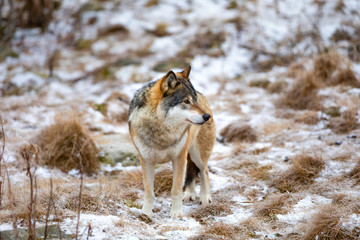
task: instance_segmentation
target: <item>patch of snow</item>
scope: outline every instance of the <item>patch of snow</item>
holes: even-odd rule
[[[330,204],[333,200],[317,195],[312,195],[304,198],[294,205],[292,211],[286,214],[278,214],[276,215],[279,220],[283,222],[285,222],[292,225],[295,225],[308,219],[310,219],[311,215],[317,212],[317,206],[322,205]]]

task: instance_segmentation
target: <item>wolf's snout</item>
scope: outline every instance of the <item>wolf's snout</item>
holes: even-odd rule
[[[205,114],[204,113],[203,118],[205,122],[209,120],[211,116],[210,114]]]

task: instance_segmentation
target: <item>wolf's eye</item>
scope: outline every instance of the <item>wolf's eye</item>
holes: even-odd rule
[[[184,102],[186,104],[190,104],[190,102],[187,98]]]

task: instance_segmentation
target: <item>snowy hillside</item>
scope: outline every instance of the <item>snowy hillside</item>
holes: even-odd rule
[[[52,239],[59,238],[100,239],[360,239],[360,2],[356,0],[239,0],[235,1],[207,0],[174,1],[170,0],[57,0],[49,23],[44,29],[18,26],[7,45],[0,43],[0,114],[4,122],[4,134],[0,134],[1,146],[5,145],[0,171],[0,239],[12,239],[15,228],[23,237],[28,227],[28,219],[36,219],[37,235],[42,237],[46,223],[55,231]],[[217,140],[209,161],[210,181],[213,203],[202,207],[198,201],[184,203],[184,218],[170,219],[172,164],[157,165],[155,180],[155,212],[152,219],[141,213],[143,190],[140,165],[128,132],[127,115],[130,101],[135,91],[145,83],[160,78],[170,70],[179,71],[190,64],[192,68],[190,78],[195,88],[208,97],[217,127]],[[45,163],[45,155],[65,159],[72,147],[51,145],[54,138],[75,133],[60,124],[72,123],[84,141],[81,150],[93,146],[100,152],[91,152],[83,161],[95,157],[95,166],[86,174],[80,174],[84,169],[66,169],[71,163]],[[36,178],[36,203],[30,201],[31,187],[26,165],[31,161],[30,170]],[[0,10],[3,17],[9,15],[10,6],[5,4]],[[36,208],[33,213],[28,209],[29,204]],[[21,6],[21,1],[14,1],[15,6]]]

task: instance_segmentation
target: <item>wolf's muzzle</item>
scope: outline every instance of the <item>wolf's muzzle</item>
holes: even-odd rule
[[[205,114],[204,113],[203,118],[205,122],[209,120],[211,117],[211,115],[209,114]]]

